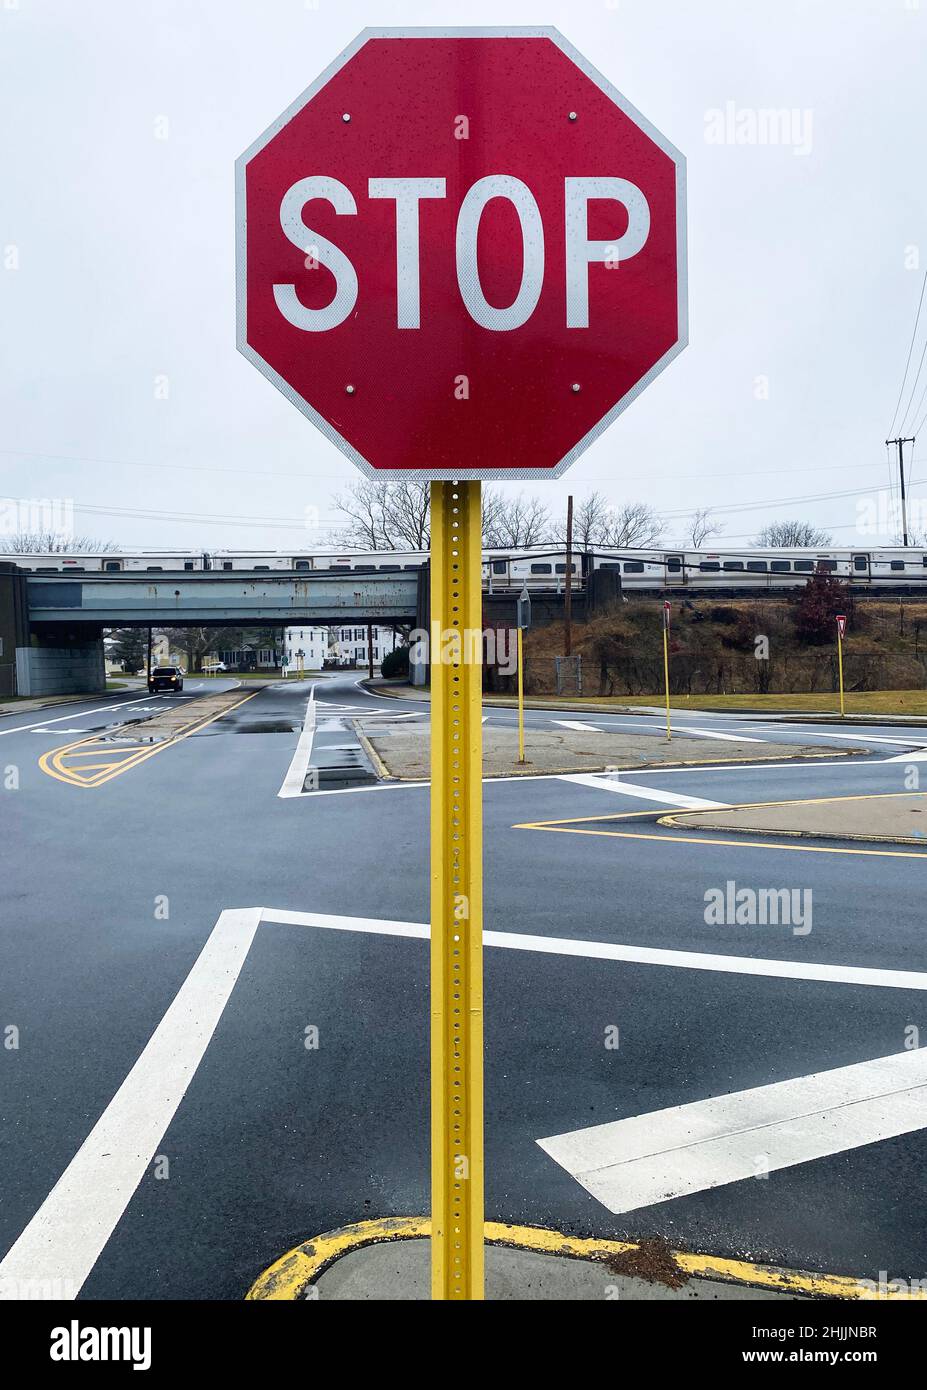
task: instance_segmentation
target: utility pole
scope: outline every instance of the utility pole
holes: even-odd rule
[[[902,515],[903,545],[908,546],[908,535],[906,509],[906,496],[903,453],[903,444],[912,443],[916,441],[912,438],[898,438],[885,441],[887,445],[897,445],[900,479],[900,491]]]
[[[568,495],[567,510],[566,549],[566,586],[564,596],[564,633],[565,655],[569,657],[572,652],[571,607],[572,575],[572,536],[573,514],[573,497]]]

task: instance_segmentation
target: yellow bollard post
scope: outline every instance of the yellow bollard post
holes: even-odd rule
[[[523,659],[523,633],[520,626],[517,630],[518,699],[519,763],[525,764],[524,726]]]
[[[664,666],[665,694],[667,740],[671,742],[670,688],[669,678],[668,647],[670,611],[670,603],[666,600],[663,605],[663,644]]]
[[[432,1299],[445,1300],[483,1300],[484,1294],[482,927],[482,735],[481,708],[482,624],[480,482],[433,482],[431,487],[431,1049]]]

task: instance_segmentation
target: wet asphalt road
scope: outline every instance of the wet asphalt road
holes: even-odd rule
[[[428,919],[428,789],[368,786],[283,798],[278,796],[297,747],[312,681],[266,686],[223,718],[96,788],[66,785],[38,769],[42,752],[200,692],[190,677],[183,696],[149,698],[141,691],[0,719],[0,794],[5,912],[0,944],[0,1030],[18,1029],[18,1047],[0,1050],[0,1254],[16,1241],[109,1104],[182,985],[223,909],[258,907],[420,923]],[[919,1218],[927,1130],[613,1216],[536,1145],[540,1137],[902,1051],[911,1028],[927,1029],[927,994],[921,991],[486,949],[486,1216],[602,1236],[656,1234],[694,1250],[864,1277],[927,1275],[927,1232]],[[260,1271],[298,1241],[362,1217],[428,1211],[427,946],[416,939],[264,923],[174,1117],[151,1163],[85,1282],[82,1298],[241,1298]],[[809,854],[776,842],[718,845],[657,826],[662,803],[599,787],[542,778],[485,784],[485,924],[496,931],[832,965],[927,971],[923,931],[924,856],[858,855],[836,840]],[[852,727],[852,744],[872,747],[866,759],[628,773],[625,782],[726,803],[905,790],[927,730]],[[729,881],[813,891],[813,931],[705,924],[704,893]],[[315,681],[316,751],[352,746],[351,715],[394,708],[351,676]],[[678,723],[839,747],[832,730],[692,713]],[[630,728],[662,734],[659,716],[629,716]],[[490,723],[514,726],[514,710],[487,709]],[[576,711],[577,720],[613,728],[620,720]],[[621,1028],[618,1051],[602,1044],[611,1026]],[[319,1028],[318,1050],[304,1047],[307,1026]],[[573,829],[523,827],[571,819]]]

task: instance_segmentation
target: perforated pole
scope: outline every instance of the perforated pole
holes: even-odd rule
[[[484,1296],[483,1240],[482,833],[482,744],[481,699],[482,631],[480,482],[431,484],[431,1081],[432,1115],[432,1299],[481,1300]]]

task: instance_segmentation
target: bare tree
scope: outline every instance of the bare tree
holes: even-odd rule
[[[59,533],[49,532],[20,532],[0,537],[0,551],[13,554],[112,553],[119,550],[119,546],[114,542],[101,540],[87,536],[76,536],[66,537]]]
[[[617,509],[612,510],[603,543],[612,548],[643,548],[658,545],[664,531],[664,524],[653,509],[647,503],[628,503]]]
[[[753,544],[768,548],[815,548],[829,545],[832,541],[831,533],[816,527],[810,522],[794,520],[785,520],[771,523],[759,532]]]
[[[487,489],[484,499],[482,523],[482,537],[484,545],[491,547],[510,547],[524,548],[544,543],[551,535],[551,520],[548,506],[536,497],[527,497],[521,493],[513,498],[506,497],[491,489]]]
[[[588,549],[598,543],[603,543],[613,515],[613,510],[603,494],[595,490],[574,506],[572,535],[574,546],[579,549]],[[565,540],[565,525],[558,539]]]
[[[430,542],[430,485],[427,481],[376,478],[360,480],[349,485],[346,491],[333,499],[334,506],[346,516],[348,524],[337,538],[344,547],[373,550],[426,550]]]
[[[635,548],[655,545],[663,535],[664,525],[652,508],[643,502],[627,503],[619,507],[613,507],[601,493],[593,492],[574,507],[573,526],[573,545],[578,549],[588,549],[594,547],[620,548],[625,547]],[[565,520],[557,530],[556,537],[559,542],[565,542]]]
[[[688,527],[683,539],[685,543],[691,543],[692,547],[696,549],[700,548],[704,541],[710,537],[720,535],[724,529],[724,524],[717,521],[710,509],[706,508],[696,509],[690,519]]]
[[[430,543],[430,483],[416,480],[362,479],[334,498],[332,503],[348,520],[338,539],[342,546],[381,551],[400,550],[427,550]],[[483,544],[495,547],[525,547],[541,543],[550,536],[550,516],[547,508],[538,498],[521,495],[510,499],[494,489],[486,488],[483,493],[482,522]]]

